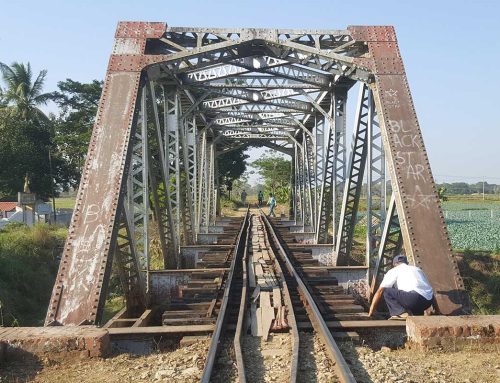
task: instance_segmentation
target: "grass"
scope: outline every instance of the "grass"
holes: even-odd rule
[[[500,254],[483,251],[484,252],[466,250],[462,252],[457,253],[459,268],[461,274],[472,304],[474,314],[489,315],[496,315],[500,314]]]
[[[63,197],[61,198],[57,198],[55,199],[56,209],[73,209],[76,201],[75,198],[71,198]]]
[[[447,194],[448,201],[459,202],[461,201],[466,202],[471,202],[471,201],[480,203],[485,202],[483,203],[499,202],[500,204],[500,195],[498,194],[485,194],[484,199],[483,201],[483,197],[482,194],[471,194],[467,195],[453,194]]]
[[[67,228],[40,224],[32,228],[17,224],[11,224],[0,231],[0,325],[11,326],[39,326],[43,323],[58,266],[58,259],[67,234]],[[467,250],[458,252],[460,271],[473,305],[474,314],[500,314],[500,248],[493,251],[475,251]],[[103,324],[124,306],[123,297],[119,296],[121,287],[115,271],[109,284],[110,298],[106,301],[103,319]],[[366,226],[356,224],[354,238],[356,243],[354,251],[359,258],[359,262],[364,262],[364,252],[356,251],[362,248],[366,239]],[[241,215],[241,202],[236,200],[222,200],[222,210],[228,215]],[[70,198],[57,199],[71,207],[75,200]],[[249,203],[255,202],[252,198],[248,198]],[[492,200],[486,201],[491,204]]]
[[[67,234],[66,227],[39,224],[31,228],[21,224],[11,224],[0,230],[0,326],[42,326],[45,316],[58,268],[59,259]],[[103,317],[104,324],[124,306],[124,298],[116,294],[122,292],[117,275],[113,272],[108,289],[112,295],[106,302]]]
[[[102,319],[102,324],[104,325],[106,323],[117,313],[124,307],[125,307],[125,302],[124,297],[120,296],[115,296],[117,297],[112,297],[106,300],[105,306],[104,307],[104,311]]]
[[[0,298],[1,306],[0,313],[1,325],[9,326],[14,325],[23,325],[27,326],[42,325],[48,305],[58,266],[58,259],[68,231],[63,227],[40,224],[31,228],[18,224],[10,224],[0,231]]]
[[[241,200],[233,198],[230,199],[226,197],[222,197],[221,200],[221,212],[222,216],[229,217],[233,217],[240,216],[239,208],[243,206],[241,202]]]

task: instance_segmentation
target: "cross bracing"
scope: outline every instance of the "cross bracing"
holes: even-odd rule
[[[220,192],[218,165],[220,156],[238,148],[261,146],[273,149],[290,157],[292,169],[289,218],[294,231],[312,234],[313,242],[331,246],[331,265],[366,265],[374,281],[379,281],[393,252],[403,251],[426,272],[437,287],[437,302],[443,313],[459,312],[468,305],[449,242],[433,179],[393,27],[350,27],[344,30],[316,30],[188,28],[171,27],[161,23],[119,22],[101,100],[62,263],[47,314],[47,323],[76,324],[100,322],[112,257],[117,259],[130,308],[148,306],[151,243],[159,244],[165,268],[182,268],[181,247],[198,243],[201,235],[210,233],[218,220]],[[355,86],[360,88],[360,100],[353,119],[346,116]],[[360,240],[356,235],[358,225],[365,225],[367,235]],[[353,148],[346,147],[346,136],[353,133]],[[360,208],[363,198],[367,205],[366,220]],[[355,127],[347,126],[354,119]]]

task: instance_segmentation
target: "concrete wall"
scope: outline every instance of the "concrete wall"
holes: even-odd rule
[[[161,271],[155,271],[150,273],[151,293],[153,304],[167,304],[172,298],[176,298],[180,296],[181,287],[188,283],[191,277],[191,272],[180,270],[165,270]]]

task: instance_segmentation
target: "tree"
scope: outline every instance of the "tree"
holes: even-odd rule
[[[15,62],[10,66],[0,62],[0,70],[3,80],[7,86],[1,93],[0,100],[11,107],[14,113],[26,121],[34,119],[48,120],[47,116],[39,109],[39,105],[44,105],[51,97],[51,93],[42,93],[45,78],[47,71],[41,70],[34,82],[30,63],[26,64]]]
[[[56,156],[66,163],[66,173],[64,176],[65,181],[63,187],[71,186],[76,187],[80,181],[81,173],[85,160],[98,106],[103,84],[102,81],[94,80],[90,83],[82,83],[69,79],[58,83],[59,91],[52,92],[52,99],[60,107],[60,115],[54,120],[55,142],[57,149]]]
[[[256,168],[264,180],[264,186],[267,193],[271,192],[275,195],[277,200],[282,203],[287,203],[289,200],[291,187],[290,183],[291,169],[291,161],[286,159],[272,151],[266,151],[263,157],[251,163],[252,167]]]
[[[25,175],[29,174],[31,191],[43,198],[51,195],[52,187],[48,158],[49,149],[51,145],[51,132],[46,122],[38,121],[28,121],[21,119],[15,114],[5,108],[0,110],[0,164],[0,195],[13,196],[18,192],[23,190],[23,179]],[[55,161],[53,165],[56,169],[60,168],[60,163]]]
[[[446,187],[439,187],[438,192],[438,197],[441,202],[444,202],[448,200],[446,193],[447,192]]]
[[[0,94],[0,161],[2,165],[0,169],[0,194],[12,196],[22,189],[24,176],[28,173],[31,183],[31,190],[43,198],[52,195],[52,179],[49,168],[49,151],[52,147],[52,137],[51,122],[38,107],[43,104],[49,99],[50,94],[43,92],[43,85],[46,74],[45,70],[40,72],[34,81],[30,64],[13,63],[10,67],[0,62],[0,70],[4,84]],[[57,174],[61,168],[60,160],[53,163]]]
[[[0,109],[7,107],[8,104],[6,98],[5,100],[4,92],[1,86],[0,87]]]
[[[243,147],[232,151],[221,154],[218,157],[218,164],[219,182],[220,186],[225,185],[227,190],[231,190],[234,181],[238,179],[243,175],[246,170],[247,163],[246,162],[249,156],[244,153],[247,148]]]

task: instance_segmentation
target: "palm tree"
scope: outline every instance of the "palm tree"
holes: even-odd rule
[[[6,106],[7,106],[7,101],[5,99],[3,90],[1,86],[0,87],[0,108],[2,108]]]
[[[31,81],[33,76],[30,63],[26,64],[15,62],[10,66],[0,62],[0,71],[6,87],[1,93],[3,101],[12,107],[14,112],[18,113],[24,121],[34,118],[38,118],[44,120],[48,120],[47,116],[37,107],[44,104],[51,98],[51,93],[42,93],[45,77],[48,71],[44,70],[40,71],[35,81]]]

